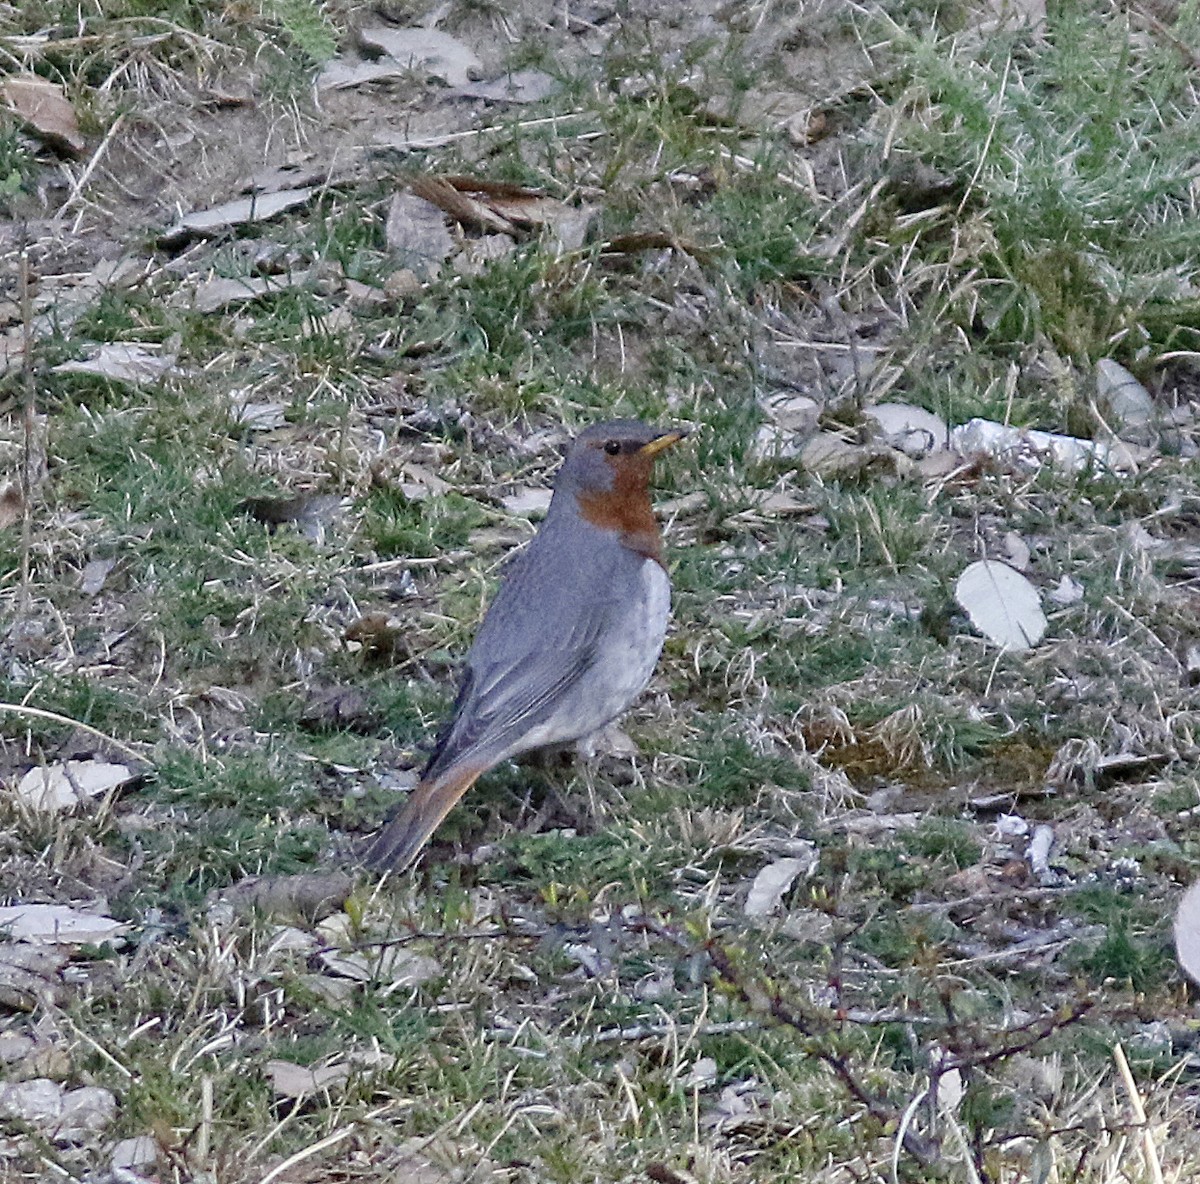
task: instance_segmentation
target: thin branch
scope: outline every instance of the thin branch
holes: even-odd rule
[[[998,1062],[1028,1051],[1058,1031],[1076,1023],[1093,1008],[1095,1000],[1085,999],[1059,1009],[1051,1015],[1038,1018],[1025,1025],[1012,1030],[1019,1038],[996,1048],[963,1054],[957,1054],[945,1063],[945,1069],[975,1069]]]
[[[881,1127],[898,1124],[899,1114],[895,1106],[861,1082],[851,1066],[847,1055],[832,1048],[827,1041],[835,1032],[835,1019],[813,1015],[803,1015],[793,1010],[777,992],[768,992],[760,986],[745,981],[725,949],[715,942],[709,942],[706,947],[714,968],[722,979],[744,1003],[756,1010],[764,1010],[776,1021],[805,1037],[808,1052],[828,1067],[849,1095],[864,1108]],[[904,1149],[925,1167],[938,1161],[937,1149],[909,1126],[902,1131]]]

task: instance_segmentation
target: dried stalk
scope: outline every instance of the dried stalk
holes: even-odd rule
[[[20,477],[20,487],[22,502],[22,524],[20,554],[20,593],[18,605],[18,617],[27,617],[31,606],[30,560],[32,537],[32,513],[34,442],[36,419],[36,387],[33,369],[33,329],[32,298],[27,247],[23,246],[19,260],[19,300],[22,320],[23,340],[23,385],[22,410],[23,452]]]

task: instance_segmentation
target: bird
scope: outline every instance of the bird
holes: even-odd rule
[[[401,871],[408,867],[452,808],[480,776],[503,761],[537,749],[569,744],[597,732],[625,711],[647,686],[662,651],[670,610],[670,581],[663,555],[662,535],[651,504],[649,488],[655,457],[688,434],[683,430],[657,428],[629,418],[590,425],[575,438],[558,472],[546,517],[528,546],[513,559],[467,653],[455,701],[417,785],[368,846],[364,863],[378,871]]]

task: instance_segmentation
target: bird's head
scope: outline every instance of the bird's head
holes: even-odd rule
[[[684,431],[656,428],[635,420],[615,420],[586,428],[573,442],[558,478],[558,485],[568,487],[579,497],[627,496],[647,489],[655,456],[685,437]]]
[[[581,433],[573,443],[556,481],[554,500],[560,512],[576,511],[591,526],[613,532],[626,547],[661,562],[661,535],[649,498],[649,482],[655,456],[684,437],[684,431],[655,428],[634,420],[616,420],[590,427]]]

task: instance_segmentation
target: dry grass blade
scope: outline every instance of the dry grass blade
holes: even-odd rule
[[[19,612],[23,615],[28,613],[31,601],[30,574],[30,557],[32,533],[33,468],[34,464],[37,396],[33,352],[33,312],[28,249],[22,248],[19,261],[18,285],[23,339],[22,455],[20,471],[21,519],[20,583],[21,597]]]
[[[0,714],[7,714],[43,720],[67,726],[90,735],[117,751],[123,753],[142,765],[146,759],[143,753],[122,741],[86,723],[59,713],[22,704],[0,703]]]
[[[1113,1056],[1134,1116],[1134,1120],[1141,1133],[1141,1140],[1146,1166],[1153,1184],[1163,1184],[1164,1179],[1159,1155],[1153,1132],[1149,1126],[1143,1100],[1134,1079],[1121,1043],[1117,1043],[1113,1049]]]
[[[357,1123],[351,1123],[336,1130],[323,1138],[293,1154],[269,1171],[260,1179],[259,1184],[272,1184],[298,1165],[340,1143],[352,1134],[357,1127]]]

